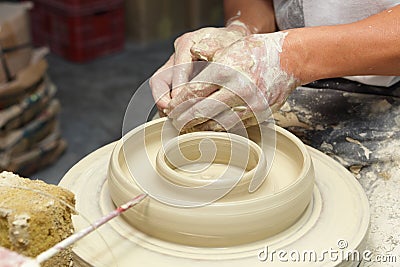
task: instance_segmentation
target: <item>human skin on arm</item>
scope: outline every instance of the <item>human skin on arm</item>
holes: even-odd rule
[[[274,10],[273,5],[273,0],[224,0],[224,10],[225,24],[228,25],[230,21],[237,20],[247,25],[252,34],[259,33],[268,33],[276,31],[276,27]]]
[[[303,85],[304,84],[320,79],[346,76],[363,75],[377,75],[400,76],[400,4],[394,7],[360,21],[348,24],[331,26],[313,27],[289,30],[283,46],[283,50],[281,54],[281,67],[299,79]]]
[[[231,72],[221,79],[218,71],[204,71],[203,78],[226,81],[219,87],[200,84],[190,86],[170,102],[170,110],[178,110],[169,115],[177,127],[194,127],[199,124],[201,130],[213,130],[217,128],[216,121],[222,122],[230,128],[242,120],[246,127],[262,122],[266,118],[264,97],[273,112],[278,110],[295,87],[318,79],[336,77],[356,75],[400,75],[400,5],[361,21],[349,24],[323,27],[313,27],[289,30],[271,34],[256,34],[247,36],[226,48],[213,61],[240,72]],[[240,73],[245,74],[258,89],[251,86],[244,87],[235,85],[234,81],[240,81]],[[223,103],[218,110],[209,107],[214,103]],[[260,120],[254,120],[251,115],[264,114]],[[181,103],[195,103],[187,109]],[[241,112],[236,112],[235,107],[240,107]],[[198,101],[193,101],[193,95]],[[229,90],[230,86],[236,91]],[[260,97],[253,97],[262,93]]]

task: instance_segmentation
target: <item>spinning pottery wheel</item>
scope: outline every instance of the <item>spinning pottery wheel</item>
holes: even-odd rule
[[[281,128],[262,125],[249,131],[249,139],[232,134],[207,132],[179,135],[167,119],[159,119],[138,127],[127,134],[119,141],[99,149],[82,160],[67,173],[60,184],[76,194],[78,211],[84,216],[74,217],[74,227],[78,230],[97,218],[144,191],[150,195],[147,199],[93,234],[80,241],[74,248],[75,263],[79,266],[133,266],[141,264],[147,266],[253,266],[267,264],[275,266],[356,266],[358,262],[334,259],[323,252],[330,250],[358,250],[362,252],[369,224],[368,202],[362,189],[351,174],[332,159],[318,151],[306,146],[292,134]],[[273,254],[266,257],[271,251],[295,252],[302,257],[296,261],[286,255],[285,260]],[[313,251],[318,258],[303,259],[303,251]],[[239,176],[243,179],[231,179]]]

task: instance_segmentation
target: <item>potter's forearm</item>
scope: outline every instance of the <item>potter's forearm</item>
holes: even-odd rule
[[[283,48],[281,55],[281,66],[290,73],[299,78],[303,84],[319,79],[355,75],[391,75],[400,76],[400,5],[355,23],[333,26],[317,27],[289,30]]]
[[[273,7],[272,0],[224,0],[224,5],[225,21],[228,22],[231,20],[237,19],[248,26],[249,30],[253,33],[267,33],[276,31],[274,11]]]

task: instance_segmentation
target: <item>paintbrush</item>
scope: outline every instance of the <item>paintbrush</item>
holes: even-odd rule
[[[49,259],[55,255],[62,250],[67,248],[109,221],[118,216],[130,208],[141,202],[142,200],[146,198],[147,194],[141,194],[124,204],[119,207],[107,215],[99,219],[89,226],[77,232],[45,251],[40,254],[35,258],[26,257],[17,253],[4,248],[0,247],[0,267],[39,267],[41,263]]]

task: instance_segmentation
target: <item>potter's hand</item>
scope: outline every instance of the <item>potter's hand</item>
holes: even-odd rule
[[[205,28],[192,32],[187,33],[176,39],[174,44],[175,52],[170,58],[153,76],[150,80],[150,85],[152,89],[152,93],[158,108],[162,111],[167,108],[170,100],[178,94],[179,89],[171,91],[171,89],[176,87],[188,81],[191,71],[191,64],[185,64],[193,61],[202,60],[211,60],[217,51],[223,49],[246,35],[251,33],[244,24],[239,21],[232,21],[227,27],[219,28]]]
[[[245,128],[260,123],[268,118],[272,112],[277,111],[284,103],[289,95],[300,82],[297,78],[285,72],[280,61],[280,56],[285,37],[288,33],[276,32],[278,33],[250,35],[234,43],[216,54],[213,61],[219,64],[212,64],[206,68],[188,84],[181,89],[179,94],[172,98],[169,105],[170,115],[176,128],[184,131],[201,130],[227,130],[243,125],[238,123],[242,121]]]

